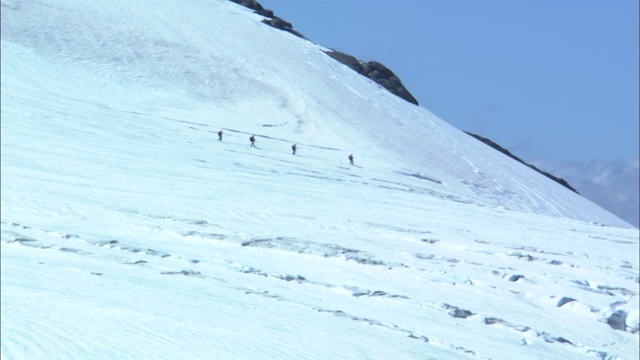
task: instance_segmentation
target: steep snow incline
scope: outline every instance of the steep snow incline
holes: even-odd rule
[[[2,1],[1,151],[1,355],[3,359],[132,358],[219,359],[633,359],[638,354],[638,231],[599,208],[449,126],[424,109],[406,103],[321,53],[319,46],[261,24],[260,17],[228,1]],[[249,148],[249,135],[257,134],[257,148]],[[349,166],[347,154],[354,153],[356,166]],[[289,150],[293,143],[300,145],[295,156]],[[224,131],[223,141],[216,141],[219,129]]]
[[[49,61],[56,60],[73,69],[66,77],[66,86],[55,84],[73,96],[96,98],[115,91],[108,87],[118,84],[148,94],[149,106],[182,107],[187,100],[190,120],[208,125],[341,150],[341,156],[353,151],[359,164],[384,171],[399,171],[436,179],[442,184],[433,188],[491,206],[622,226],[627,224],[598,207],[482,144],[437,118],[423,108],[406,103],[322,53],[321,47],[260,23],[261,17],[240,6],[222,1],[195,1],[181,7],[167,1],[136,2],[46,1],[39,3],[16,1],[3,8],[3,41],[33,49]],[[89,76],[104,94],[95,94],[96,88],[83,92],[73,80]]]

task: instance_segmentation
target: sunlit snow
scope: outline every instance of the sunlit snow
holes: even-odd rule
[[[87,0],[2,0],[1,155],[2,190],[1,357],[10,359],[635,359],[639,352],[638,319],[638,230],[578,195],[457,130],[425,109],[409,104],[327,56],[320,45],[264,25],[259,15],[229,1]],[[256,134],[256,148],[250,148],[249,137]],[[346,157],[353,152],[355,167]]]

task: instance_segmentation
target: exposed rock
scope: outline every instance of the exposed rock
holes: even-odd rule
[[[331,51],[327,51],[326,54],[346,65],[360,74],[369,78],[377,83],[395,95],[413,104],[418,105],[418,101],[414,98],[404,86],[400,80],[392,71],[382,64],[376,61],[364,62],[350,55],[337,51],[333,50]]]
[[[268,20],[262,21],[272,26],[282,30],[289,31],[293,30],[293,28],[292,24],[278,17],[274,16]]]
[[[497,318],[492,317],[488,317],[484,319],[484,323],[488,325],[500,324],[504,324],[505,322],[504,320]]]
[[[273,11],[264,8],[261,4],[254,0],[230,0],[233,2],[251,9],[255,11],[257,13],[263,16],[269,17],[273,17]]]
[[[278,17],[274,16],[270,18],[263,20],[263,23],[278,29],[289,32],[301,38],[305,38],[306,39],[303,35],[294,29],[293,28],[292,24]]]
[[[253,10],[258,14],[268,18],[264,20],[263,19],[263,23],[278,29],[289,32],[299,37],[304,38],[304,36],[293,28],[292,24],[274,15],[273,11],[269,9],[265,9],[261,4],[254,0],[230,0],[233,2],[246,7]]]
[[[466,318],[470,316],[475,315],[474,313],[468,310],[459,308],[460,307],[450,305],[448,304],[443,304],[443,308],[447,310],[449,315],[455,318]]]

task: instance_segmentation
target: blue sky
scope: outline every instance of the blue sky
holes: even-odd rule
[[[378,60],[396,73],[420,104],[457,128],[490,138],[526,161],[545,159],[556,162],[623,161],[638,158],[639,109],[638,34],[638,1],[624,0],[530,0],[486,0],[480,1],[424,0],[260,0],[262,5],[293,24],[294,28],[314,42],[355,56],[364,61]]]

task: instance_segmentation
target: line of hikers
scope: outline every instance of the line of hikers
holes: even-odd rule
[[[252,147],[256,148],[255,143],[255,135],[251,135],[249,139],[250,141],[250,147]],[[353,160],[354,158],[353,154],[349,154],[348,158],[350,162],[350,165],[355,165]],[[222,141],[222,139],[223,131],[221,130],[217,132],[218,137],[218,141]],[[297,144],[293,144],[291,148],[292,148],[292,154],[295,155],[297,150]]]

